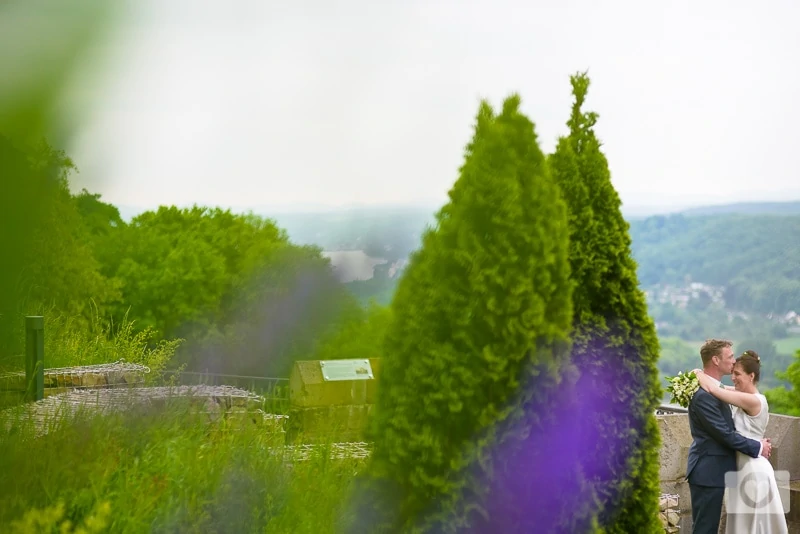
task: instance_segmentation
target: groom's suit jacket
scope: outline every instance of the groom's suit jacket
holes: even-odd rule
[[[688,459],[687,478],[690,484],[711,487],[725,487],[725,472],[737,470],[735,450],[753,457],[759,457],[762,443],[736,434],[730,406],[701,388],[693,396],[688,409],[691,434],[694,438],[689,450]]]

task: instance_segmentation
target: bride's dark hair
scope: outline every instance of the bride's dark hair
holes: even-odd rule
[[[754,383],[758,383],[760,376],[760,370],[761,364],[759,354],[752,350],[746,350],[743,354],[736,359],[736,363],[741,365],[743,371],[747,374],[754,374]]]

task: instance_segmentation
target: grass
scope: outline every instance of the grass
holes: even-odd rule
[[[0,411],[0,532],[21,533],[55,532],[74,533],[83,532],[148,533],[152,532],[209,533],[221,532],[320,533],[334,532],[347,518],[346,502],[350,486],[365,459],[330,460],[324,449],[301,461],[283,444],[283,435],[245,418],[212,419],[180,400],[160,408],[139,408],[112,414],[85,413],[56,415],[51,431],[37,438],[35,422],[23,416],[24,405]],[[122,359],[152,368],[148,377],[154,386],[167,377],[161,374],[181,340],[154,343],[151,331],[137,332],[129,320],[116,325],[97,319],[90,325],[50,313],[45,322],[45,364],[47,368],[112,362]],[[6,371],[23,367],[21,357],[3,362]]]
[[[67,525],[85,525],[84,531],[92,532],[92,525],[103,531],[123,533],[158,532],[216,532],[331,533],[346,515],[345,503],[351,482],[364,460],[331,460],[321,452],[302,462],[286,454],[281,436],[247,420],[221,419],[212,423],[206,414],[193,412],[189,407],[177,404],[155,411],[151,409],[111,415],[81,414],[68,421],[64,415],[57,429],[34,439],[31,420],[18,419],[11,431],[0,436],[0,532],[54,532]]]

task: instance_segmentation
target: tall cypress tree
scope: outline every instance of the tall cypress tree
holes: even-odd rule
[[[460,175],[449,194],[450,201],[437,213],[437,225],[424,234],[422,248],[413,255],[392,303],[392,320],[386,336],[373,435],[375,446],[368,472],[374,481],[382,481],[393,490],[386,501],[394,513],[381,519],[386,531],[457,531],[479,520],[486,503],[486,481],[492,479],[493,455],[512,432],[537,433],[538,418],[523,418],[521,397],[530,405],[544,406],[569,361],[568,338],[572,317],[568,259],[566,209],[556,185],[551,180],[531,121],[519,112],[519,97],[506,98],[498,116],[486,102],[482,103]],[[382,530],[373,524],[366,531]],[[535,380],[537,388],[524,388]]]
[[[644,295],[639,288],[635,263],[631,255],[628,225],[621,214],[619,197],[611,182],[608,164],[594,129],[598,114],[583,112],[583,107],[590,81],[585,73],[572,76],[571,81],[575,99],[569,121],[570,135],[560,139],[555,152],[549,159],[549,165],[568,205],[570,228],[570,262],[575,288],[573,299],[574,324],[572,361],[581,374],[576,387],[577,429],[581,470],[590,483],[583,499],[597,501],[597,519],[604,532],[635,533],[662,532],[658,516],[658,449],[660,441],[654,412],[661,395],[656,365],[659,348],[654,325],[649,316]]]

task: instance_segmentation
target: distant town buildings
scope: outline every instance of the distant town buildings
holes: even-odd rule
[[[716,304],[723,308],[725,304],[724,298],[725,286],[714,286],[698,282],[691,282],[684,285],[666,285],[650,288],[645,291],[648,302],[662,304],[669,304],[679,308],[685,309],[691,300],[704,300],[710,304]]]
[[[725,309],[724,295],[725,291],[725,286],[715,286],[698,282],[688,282],[682,285],[663,285],[655,286],[645,289],[645,294],[649,304],[669,305],[681,309],[686,309],[692,301],[699,301],[705,306],[714,306],[720,309]],[[800,315],[794,310],[784,314],[767,314],[766,319],[785,325],[790,332],[800,331]],[[725,310],[729,321],[738,318],[746,321],[750,319],[750,314],[741,311]],[[657,329],[669,328],[670,324],[663,321],[656,324]]]

